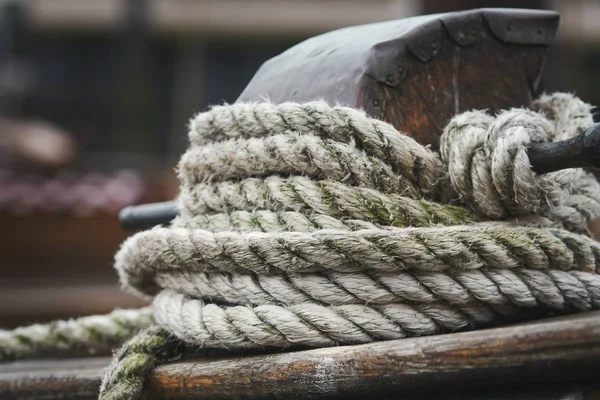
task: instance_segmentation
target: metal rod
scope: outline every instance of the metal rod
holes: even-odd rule
[[[569,168],[600,168],[600,123],[596,123],[578,136],[563,141],[547,143],[540,143],[532,144],[528,150],[528,155],[533,169],[536,173],[541,174],[558,171]]]
[[[600,168],[600,123],[592,126],[576,137],[558,142],[531,144],[527,152],[533,169],[538,175],[570,168],[584,167],[589,168]],[[119,217],[122,227],[127,230],[142,230],[161,224],[166,224],[173,220],[178,214],[176,202],[171,201],[127,207],[120,212]]]
[[[153,203],[127,207],[121,210],[119,214],[119,220],[122,228],[126,230],[141,230],[150,228],[157,225],[166,224],[172,221],[178,215],[177,205],[175,201],[166,201],[168,202]]]

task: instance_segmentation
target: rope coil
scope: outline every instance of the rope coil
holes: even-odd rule
[[[117,253],[115,266],[125,290],[153,299],[154,325],[126,344],[106,371],[101,391],[102,399],[125,399],[141,395],[144,374],[177,352],[177,341],[204,348],[322,347],[426,335],[505,322],[528,315],[528,310],[545,313],[595,309],[600,306],[600,244],[588,237],[587,222],[600,216],[600,185],[592,175],[581,169],[570,169],[539,176],[532,171],[527,154],[528,144],[571,138],[593,123],[590,106],[569,94],[558,93],[535,100],[530,109],[512,109],[493,116],[479,110],[455,116],[444,129],[439,153],[358,110],[319,103],[241,104],[218,106],[196,116],[190,124],[190,146],[177,167],[181,185],[179,200],[180,214],[169,227],[157,227],[130,237]],[[0,334],[0,347],[10,346],[11,333]],[[42,342],[41,338],[21,337],[19,344]],[[140,320],[139,329],[150,326],[148,320]]]
[[[325,346],[430,334],[498,321],[534,307],[556,310],[585,310],[598,306],[600,281],[594,273],[600,262],[600,244],[585,235],[588,220],[600,216],[600,186],[592,176],[578,168],[539,176],[532,171],[527,154],[528,144],[570,138],[592,122],[589,106],[569,94],[557,94],[536,100],[532,110],[514,109],[492,116],[478,110],[458,115],[448,124],[442,136],[440,154],[396,131],[391,125],[367,117],[363,112],[318,102],[303,104],[238,104],[214,107],[191,122],[190,145],[179,164],[181,214],[169,228],[158,227],[135,235],[124,244],[115,261],[125,289],[154,298],[155,320],[160,326],[188,344],[224,348],[298,345]]]

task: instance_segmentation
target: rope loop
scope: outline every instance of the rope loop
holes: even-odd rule
[[[559,93],[551,96],[546,95],[533,103],[538,112],[527,109],[514,109],[501,112],[494,117],[483,111],[471,111],[456,116],[447,125],[441,138],[440,155],[446,166],[449,178],[461,201],[488,219],[501,219],[535,214],[553,219],[567,228],[584,232],[592,215],[598,215],[598,201],[591,198],[591,193],[597,193],[599,185],[591,175],[580,169],[571,169],[539,176],[532,169],[527,153],[528,145],[564,139],[574,136],[593,123],[590,111],[590,106],[569,94]]]
[[[453,119],[446,128],[442,136],[441,155],[447,165],[451,181],[462,199],[489,217],[497,219],[509,216],[524,215],[538,212],[547,196],[539,182],[539,178],[532,170],[527,153],[527,146],[532,143],[547,142],[552,138],[554,127],[548,120],[538,113],[523,109],[514,109],[502,113],[493,118],[482,112],[465,113]]]

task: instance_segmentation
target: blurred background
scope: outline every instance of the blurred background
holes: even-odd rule
[[[112,265],[112,257],[127,234],[118,227],[117,212],[127,205],[175,198],[178,188],[173,169],[186,144],[188,118],[211,103],[234,102],[262,62],[310,36],[341,27],[407,17],[422,14],[491,6],[555,9],[562,13],[562,23],[555,45],[551,48],[540,90],[562,90],[574,92],[591,104],[600,105],[600,2],[595,0],[540,1],[412,0],[0,0],[0,256],[0,327],[7,328],[22,324],[142,305],[143,301],[120,292]]]

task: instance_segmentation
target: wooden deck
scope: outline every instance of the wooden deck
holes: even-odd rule
[[[591,312],[507,327],[470,332],[374,343],[363,345],[249,356],[230,356],[178,361],[159,367],[147,383],[148,399],[301,398],[309,399],[322,398],[375,398],[379,400],[400,396],[410,399],[428,398],[433,399],[600,399],[600,381],[597,377],[600,364],[600,312]],[[102,369],[109,363],[107,358],[16,362],[0,366],[0,399],[96,399]]]

